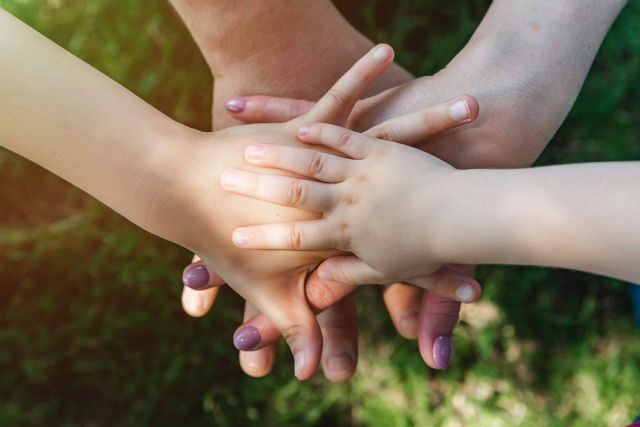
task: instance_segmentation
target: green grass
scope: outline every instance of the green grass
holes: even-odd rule
[[[319,375],[305,385],[294,381],[289,353],[282,346],[275,373],[264,379],[250,379],[240,372],[230,338],[240,319],[241,301],[226,291],[211,316],[190,320],[179,308],[180,270],[189,261],[187,252],[147,235],[62,181],[7,152],[0,153],[0,426],[205,426],[295,425],[348,426],[460,426],[623,425],[640,413],[640,332],[633,327],[626,284],[589,275],[550,269],[483,267],[479,273],[486,290],[482,301],[468,309],[455,335],[456,350],[450,371],[437,373],[424,367],[415,345],[396,336],[375,289],[362,290],[360,301],[362,354],[358,374],[348,384],[330,384]],[[0,5],[179,121],[204,130],[209,126],[211,78],[190,37],[169,5],[162,1],[54,0],[0,0]],[[640,158],[640,80],[640,4],[632,1],[609,35],[571,115],[541,159],[540,164]],[[363,0],[340,5],[351,21],[373,39],[394,44],[400,62],[416,73],[437,72],[464,44],[488,7],[488,0],[454,1]]]

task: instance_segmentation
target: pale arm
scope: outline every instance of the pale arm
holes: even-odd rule
[[[188,130],[164,116],[112,80],[91,68],[4,11],[0,10],[0,125],[0,145],[44,167],[91,194],[142,227],[171,239],[181,241],[178,231],[163,226],[147,213],[160,201],[156,189],[165,189],[179,180],[179,173],[170,174],[174,145],[168,143],[179,136],[193,136],[197,132]]]
[[[520,167],[532,164],[561,125],[572,106],[605,35],[627,0],[544,0],[525,0],[521,1],[495,0],[467,46],[443,70],[433,76],[417,79],[364,102],[361,118],[355,118],[359,126],[367,127],[373,123],[449,99],[461,93],[473,94],[482,105],[481,115],[472,127],[425,143],[420,147],[458,167],[467,168],[490,167]]]
[[[458,201],[458,206],[450,211],[451,221],[445,223],[456,227],[445,227],[441,232],[447,236],[443,241],[442,257],[457,262],[535,265],[575,269],[637,282],[640,278],[640,196],[638,189],[640,178],[640,162],[617,162],[544,167],[520,170],[473,170],[456,172],[455,187],[459,189],[472,187],[475,191],[464,190],[468,197]]]
[[[243,227],[234,231],[234,243],[240,247],[256,249],[321,249],[332,247],[351,252],[357,256],[344,256],[327,260],[317,269],[320,277],[347,283],[382,283],[404,280],[417,284],[415,280],[448,264],[514,264],[569,268],[634,281],[640,280],[640,268],[636,260],[640,254],[640,197],[636,188],[640,178],[640,162],[597,163],[508,170],[457,170],[437,159],[408,147],[375,139],[334,126],[315,124],[300,129],[299,137],[309,144],[320,144],[340,151],[355,161],[322,153],[314,163],[322,165],[317,174],[308,173],[310,161],[304,159],[304,152],[294,148],[266,147],[257,157],[251,146],[245,154],[248,162],[298,173],[321,182],[244,173],[239,177],[243,183],[230,191],[288,206],[293,202],[279,195],[295,187],[302,196],[296,205],[323,213],[323,217],[316,221]],[[399,213],[390,204],[404,208]]]

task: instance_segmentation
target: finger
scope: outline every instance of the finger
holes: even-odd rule
[[[232,236],[233,243],[239,248],[250,249],[293,250],[318,250],[334,249],[348,250],[345,246],[346,239],[339,235],[343,230],[336,231],[336,227],[332,227],[327,219],[314,220],[286,223],[251,226],[238,228],[233,231]]]
[[[418,336],[419,313],[423,290],[415,286],[403,283],[397,283],[391,285],[385,286],[383,292],[383,299],[392,321],[400,335],[407,339],[415,340]]]
[[[479,106],[477,101],[473,96],[465,95],[448,102],[428,107],[422,110],[388,120],[368,130],[364,134],[380,139],[399,142],[409,145],[413,145],[430,137],[448,130],[471,122],[476,119],[479,113]]]
[[[334,281],[352,285],[377,284],[384,281],[384,276],[376,270],[371,267],[357,257],[352,255],[340,256],[333,257],[323,262],[318,268],[318,276],[324,280]]]
[[[362,159],[371,154],[374,148],[378,147],[382,142],[371,137],[337,126],[328,124],[316,123],[299,128],[298,133],[298,138],[303,142],[310,144],[315,144],[329,147],[354,159]]]
[[[481,286],[478,281],[466,275],[460,274],[446,267],[439,270],[435,273],[426,277],[410,280],[410,283],[430,291],[443,297],[463,303],[470,303],[475,301],[479,298],[481,291]]]
[[[293,172],[300,175],[324,182],[335,183],[343,181],[348,173],[350,163],[347,159],[318,151],[293,147],[262,144],[249,145],[245,151],[245,158],[248,163],[258,166],[275,168]]]
[[[275,358],[276,352],[276,347],[274,344],[265,346],[256,351],[241,351],[240,350],[239,357],[240,366],[245,373],[253,377],[262,377],[271,372]],[[250,328],[244,331],[244,337],[234,333],[234,344],[238,349],[242,350],[242,347],[252,347],[251,340],[256,340],[257,331],[252,331]],[[254,306],[247,302],[245,305],[244,318],[245,321],[253,317],[259,313]]]
[[[336,205],[337,193],[336,188],[327,184],[304,179],[283,176],[263,174],[235,169],[228,169],[221,175],[220,182],[222,188],[230,192],[281,205],[305,209],[317,212],[326,212],[330,210]]]
[[[394,55],[393,49],[387,45],[381,44],[374,47],[349,70],[335,84],[306,115],[300,118],[308,121],[315,121],[333,123],[343,123],[357,101],[374,81],[392,64]]]
[[[280,306],[266,307],[271,310],[263,312],[272,319],[285,339],[293,355],[294,361],[294,374],[300,380],[305,380],[310,378],[317,368],[320,362],[323,344],[321,332],[315,316],[307,305],[306,300],[303,298],[299,300],[294,299],[286,303],[286,306]]]
[[[280,331],[264,314],[260,313],[247,320],[234,334],[234,344],[238,349],[247,351],[259,349],[277,342],[281,337]],[[314,313],[319,313],[340,301],[355,290],[355,286],[347,285],[337,282],[326,281],[318,277],[317,271],[314,271],[308,279],[305,285],[305,293],[308,304]]]
[[[194,290],[185,286],[183,289],[181,300],[183,309],[190,317],[203,317],[210,311],[217,297],[220,288],[211,288],[200,291]]]
[[[225,103],[225,109],[236,119],[249,123],[278,123],[288,121],[308,113],[316,103],[310,101],[268,96],[248,96],[246,97],[236,97],[229,100]]]
[[[198,291],[221,286],[225,284],[224,280],[219,275],[213,271],[202,261],[196,256],[193,262],[184,269],[182,277],[183,285],[191,289]]]
[[[183,282],[184,286],[181,300],[184,311],[192,317],[201,317],[205,315],[209,312],[217,297],[219,290],[219,286],[224,284],[223,279],[204,264],[199,257],[194,256],[193,263],[184,270],[183,277]]]
[[[420,352],[427,365],[435,369],[447,369],[449,364],[453,349],[451,336],[459,318],[460,308],[460,303],[454,300],[442,297],[436,294],[426,291],[423,296],[422,303],[420,309],[419,332],[418,337]]]
[[[357,361],[358,348],[357,337],[358,333],[357,324],[357,314],[355,294],[353,293],[321,313],[317,317],[321,329],[323,341],[322,362],[324,374],[330,381],[337,382],[343,381],[351,377],[355,372]]]
[[[355,285],[346,284],[335,281],[326,280],[319,277],[317,268],[306,281],[305,288],[305,294],[309,305],[314,312],[318,313],[327,308],[340,301],[356,289]]]

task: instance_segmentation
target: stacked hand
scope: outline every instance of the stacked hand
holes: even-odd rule
[[[420,280],[419,284],[432,292],[425,293],[421,310],[422,332],[419,336],[421,351],[428,364],[435,368],[446,368],[451,345],[447,340],[457,320],[460,302],[471,302],[479,296],[480,290],[476,281],[468,277],[469,268],[456,266],[444,268]],[[472,97],[460,97],[448,103],[427,108],[373,127],[365,133],[380,137],[392,137],[399,142],[412,143],[427,141],[446,130],[472,121],[478,114],[477,102]],[[251,318],[257,311],[250,305],[245,314],[246,324],[235,334],[235,344],[240,350],[250,351],[254,354],[241,353],[241,362],[246,370],[256,375],[262,375],[268,372],[274,353],[273,344],[280,336],[279,331],[262,314]],[[183,297],[185,308],[192,314],[201,315],[207,312],[216,296],[217,289],[210,287],[222,282],[219,276],[211,272],[204,263],[198,262],[185,270],[185,283],[195,284],[194,289],[186,288]],[[241,115],[247,119],[274,120],[291,119],[291,115],[302,114],[315,108],[313,103],[265,97],[249,98]],[[306,291],[309,304],[317,311],[324,309],[345,297],[353,288],[320,278],[317,273],[313,273],[307,282]],[[387,303],[392,314],[406,312],[406,307],[419,301],[421,290],[405,284],[396,284],[385,289]],[[351,320],[355,317],[353,301],[350,297],[331,308],[319,318],[322,327],[323,320],[331,324],[346,318]],[[413,339],[412,327],[402,324],[402,317],[395,315],[399,331],[407,331],[406,336]],[[351,122],[355,116],[337,114],[333,123]],[[251,361],[260,356],[264,369],[252,369]],[[292,119],[297,124],[308,123],[308,118],[304,116]],[[330,94],[344,100],[346,95],[333,89]],[[228,174],[224,176],[228,184],[238,174]],[[332,379],[343,379],[353,372],[353,367],[342,376]],[[300,194],[292,193],[282,197],[295,198]],[[354,341],[353,334],[340,339]],[[307,159],[314,163],[314,155],[310,154]],[[331,345],[331,340],[325,338],[325,344]],[[199,303],[194,308],[192,301]]]

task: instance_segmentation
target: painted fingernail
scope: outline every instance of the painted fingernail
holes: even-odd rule
[[[208,270],[204,266],[200,265],[196,265],[194,266],[189,266],[184,270],[182,278],[184,285],[192,289],[197,290],[201,290],[205,289],[209,287],[210,280],[210,276]]]
[[[375,60],[382,61],[388,58],[389,54],[388,48],[385,46],[379,46],[374,49],[373,53],[373,57]]]
[[[229,100],[224,104],[227,111],[234,113],[239,113],[243,112],[246,106],[246,99],[238,97]]]
[[[471,115],[470,109],[466,101],[461,100],[454,103],[454,104],[449,107],[448,113],[450,117],[454,120],[459,121],[465,121],[469,119]]]
[[[474,296],[474,291],[472,287],[468,284],[465,283],[458,287],[457,291],[456,292],[456,297],[457,301],[464,303],[468,303],[471,302]]]
[[[300,375],[302,372],[305,366],[306,360],[306,356],[305,352],[299,352],[294,355],[294,375],[299,379]]]
[[[230,189],[228,190],[236,189],[240,187],[241,179],[238,173],[234,171],[228,170],[223,173],[220,180],[221,186],[225,189]]]
[[[297,136],[303,137],[309,134],[309,127],[305,126],[299,128],[297,134],[299,135]]]
[[[354,367],[354,357],[350,353],[346,352],[340,352],[331,355],[327,361],[327,369],[334,373],[344,373],[352,371]]]
[[[246,351],[253,350],[261,341],[261,335],[257,328],[252,326],[248,326],[240,329],[234,334],[233,340],[234,346],[239,350]]]
[[[232,235],[232,239],[235,245],[238,246],[245,246],[249,243],[250,237],[249,232],[245,230],[241,229],[235,229]]]
[[[452,346],[451,337],[441,336],[435,339],[433,347],[433,357],[438,369],[445,370],[448,368],[450,359],[452,352]]]
[[[251,145],[246,149],[245,154],[245,156],[248,161],[257,160],[261,160],[264,156],[265,149],[266,149],[264,145]]]

